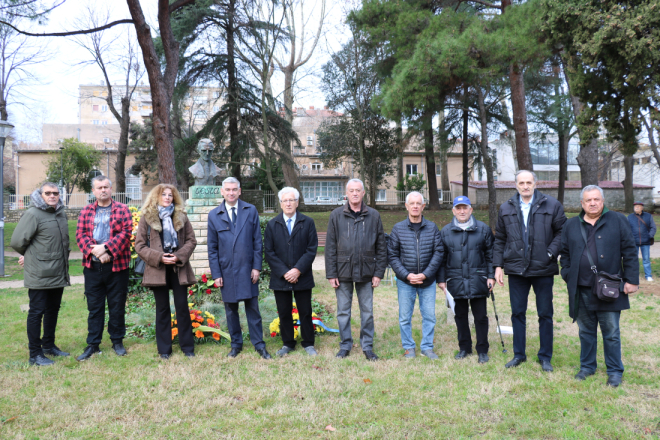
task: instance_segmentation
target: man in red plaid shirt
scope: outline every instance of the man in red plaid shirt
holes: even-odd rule
[[[122,342],[125,334],[125,306],[128,288],[130,253],[130,239],[133,227],[132,218],[127,206],[112,199],[112,182],[103,175],[92,178],[92,191],[97,200],[83,209],[79,216],[76,233],[77,243],[83,254],[83,261],[85,281],[85,292],[88,308],[88,328],[87,347],[77,360],[82,361],[89,359],[94,353],[101,353],[99,346],[102,340],[105,316],[105,304],[107,299],[109,316],[108,329],[115,353],[121,357],[127,354]]]

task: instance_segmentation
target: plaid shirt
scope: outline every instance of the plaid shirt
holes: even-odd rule
[[[110,228],[110,238],[105,244],[113,259],[112,271],[116,272],[128,269],[130,260],[130,239],[133,227],[132,217],[128,208],[125,204],[120,203],[113,200],[111,205]],[[95,216],[98,203],[94,203],[86,206],[79,215],[76,232],[76,239],[78,246],[83,254],[83,267],[92,268],[92,248],[96,243],[93,237]]]

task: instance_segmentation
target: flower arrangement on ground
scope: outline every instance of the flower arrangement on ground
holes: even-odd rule
[[[202,274],[197,283],[190,286],[188,288],[189,301],[195,306],[199,306],[206,301],[216,303],[221,302],[221,295],[219,287],[215,285],[215,283],[210,274]]]
[[[216,324],[214,315],[206,311],[203,312],[193,308],[194,304],[190,303],[188,304],[193,330],[195,343],[201,343],[209,341],[220,341],[220,337],[223,337],[230,341],[230,335],[227,333],[220,330],[220,326],[217,322]],[[178,334],[177,320],[174,314],[171,315],[172,333],[172,340],[174,341]]]
[[[293,303],[292,316],[294,324],[294,339],[298,339],[300,335],[299,325],[300,323],[299,313],[295,303]],[[270,336],[275,337],[280,334],[280,318],[278,317],[271,322],[269,326]],[[320,334],[326,331],[321,325],[317,325],[316,321],[317,322],[322,323],[322,322],[316,313],[312,311],[312,318],[314,323],[313,327],[316,334]]]

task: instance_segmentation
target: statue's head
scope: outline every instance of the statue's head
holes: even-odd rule
[[[197,150],[199,153],[201,159],[205,161],[209,161],[211,157],[214,147],[212,142],[209,138],[204,138],[199,141],[197,146]]]

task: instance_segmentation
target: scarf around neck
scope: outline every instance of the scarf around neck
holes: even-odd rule
[[[172,204],[167,207],[158,206],[159,217],[161,220],[163,228],[163,249],[174,250],[178,248],[178,240],[177,233],[174,228],[171,217],[174,211],[174,204]]]

